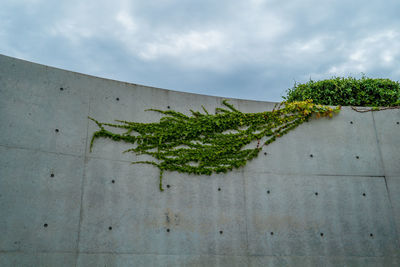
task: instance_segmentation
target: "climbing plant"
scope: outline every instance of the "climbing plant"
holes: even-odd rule
[[[273,110],[256,113],[243,113],[223,99],[224,108],[216,108],[215,114],[211,114],[203,107],[204,113],[192,110],[189,116],[179,112],[170,110],[149,109],[164,115],[157,123],[141,123],[117,120],[113,123],[106,123],[100,122],[93,118],[89,117],[100,129],[93,134],[90,145],[90,152],[96,138],[109,138],[115,141],[120,141],[132,144],[133,147],[123,152],[149,155],[154,159],[151,161],[137,161],[132,164],[151,164],[160,169],[159,182],[159,189],[163,191],[162,179],[164,171],[176,171],[191,174],[202,174],[223,173],[244,166],[250,160],[257,156],[262,148],[314,116],[318,118],[322,116],[332,117],[335,112],[339,112],[340,106],[335,108],[315,104],[310,100],[295,102],[284,102],[277,104]],[[123,129],[124,133],[117,133],[116,129]]]
[[[387,79],[377,79],[363,76],[359,79],[352,77],[332,77],[334,78],[318,81],[311,80],[306,83],[296,83],[292,88],[287,90],[287,95],[283,97],[286,101],[292,102],[295,101],[303,101],[307,99],[313,99],[314,103],[326,105],[359,106],[377,107],[374,109],[368,109],[368,111],[382,110],[382,107],[387,107],[400,106],[400,83]]]

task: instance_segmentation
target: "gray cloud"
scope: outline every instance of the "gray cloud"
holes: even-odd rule
[[[318,1],[314,0],[292,1],[259,0],[235,1],[189,1],[175,0],[141,1],[116,0],[112,1],[63,1],[27,0],[23,1],[3,1],[0,13],[0,53],[75,71],[124,81],[190,92],[251,99],[279,101],[285,90],[293,85],[294,81],[305,82],[309,79],[322,79],[337,75],[358,75],[362,72],[371,77],[385,77],[397,80],[400,74],[400,20],[397,14],[400,9],[400,1]]]

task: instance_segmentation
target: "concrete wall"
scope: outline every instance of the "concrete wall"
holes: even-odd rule
[[[222,175],[198,176],[167,172],[164,177],[164,185],[170,185],[163,193],[158,190],[158,169],[152,166],[129,164],[137,159],[135,155],[120,153],[128,146],[108,140],[97,140],[91,154],[88,149],[90,137],[97,127],[86,116],[91,116],[101,121],[111,121],[115,119],[145,122],[156,121],[161,117],[156,113],[143,111],[148,108],[172,109],[186,113],[189,109],[200,110],[203,104],[209,111],[220,105],[222,98],[171,91],[103,79],[0,56],[0,266],[268,266],[354,266],[400,266],[400,124],[400,110],[392,110],[370,113],[357,113],[348,108],[332,119],[323,118],[306,123],[265,148],[260,156],[241,169]],[[271,109],[274,103],[239,100],[230,101],[243,112],[257,112]]]

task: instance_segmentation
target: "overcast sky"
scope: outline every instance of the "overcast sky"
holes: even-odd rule
[[[389,78],[398,81],[400,76],[400,0],[338,0],[334,1],[324,0],[242,0],[205,0],[199,1],[189,0],[112,0],[69,1],[29,0],[0,0],[0,54],[11,56],[43,64],[107,78],[175,90],[228,97],[275,101],[280,101],[286,90],[296,82],[304,82],[337,76],[359,76],[363,73],[370,77]]]

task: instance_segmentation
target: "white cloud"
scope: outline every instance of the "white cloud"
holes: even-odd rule
[[[49,29],[49,33],[55,36],[61,36],[68,39],[70,41],[75,44],[78,44],[81,39],[84,38],[88,38],[92,37],[94,33],[91,29],[87,27],[83,27],[77,23],[72,21],[67,20],[65,21],[59,22],[53,26]]]
[[[122,10],[117,14],[116,19],[116,21],[121,25],[126,32],[131,33],[135,32],[137,28],[137,26],[133,19],[133,17],[127,12],[123,10]]]
[[[378,33],[370,34],[367,36],[354,41],[348,41],[348,43],[342,52],[347,54],[347,60],[331,66],[328,72],[337,75],[344,75],[356,72],[371,72],[376,68],[390,68],[394,71],[399,68],[400,61],[398,47],[400,47],[400,34],[393,30],[385,30]]]
[[[63,9],[61,15],[54,18],[54,21],[48,23],[46,27],[49,34],[56,37],[61,37],[65,38],[75,45],[79,45],[82,40],[98,37],[113,35],[116,31],[118,29],[122,27],[126,29],[130,27],[132,28],[134,24],[125,13],[121,12],[124,2],[117,1],[112,3],[92,1],[77,1],[76,3],[66,4],[60,7]]]
[[[328,43],[332,41],[332,38],[324,36],[317,36],[307,40],[295,41],[291,44],[288,44],[285,48],[286,53],[290,54],[293,56],[298,56],[305,53],[310,53],[315,54],[319,53],[326,52],[327,46]]]
[[[202,31],[192,31],[182,34],[172,34],[164,36],[155,41],[145,44],[143,50],[138,53],[140,57],[146,60],[155,60],[161,57],[172,57],[182,59],[188,56],[193,56],[199,53],[202,53],[218,49],[225,44],[223,34],[217,31],[213,30],[201,32]]]

